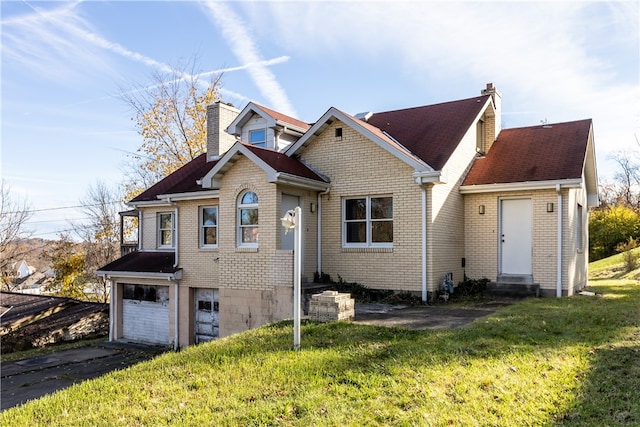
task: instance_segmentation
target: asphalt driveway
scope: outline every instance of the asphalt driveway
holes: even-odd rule
[[[84,380],[98,377],[112,371],[124,368],[152,358],[168,350],[166,347],[148,346],[123,342],[105,342],[86,347],[61,351],[46,355],[2,364],[0,378],[1,376],[0,410],[4,410],[68,387]],[[414,329],[444,329],[461,327],[477,319],[491,314],[501,307],[511,304],[515,300],[499,299],[491,301],[465,306],[443,304],[417,307],[379,304],[356,304],[356,317],[353,323],[357,323],[392,327],[404,327]]]
[[[122,369],[153,357],[167,350],[163,347],[140,345],[120,342],[116,343],[105,342],[85,347],[61,351],[42,356],[11,362],[2,363],[0,377],[0,410],[4,410],[68,387],[83,380],[95,378],[115,370]]]

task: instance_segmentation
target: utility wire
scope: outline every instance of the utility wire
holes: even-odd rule
[[[70,209],[81,208],[101,206],[104,204],[124,204],[120,201],[110,201],[106,202],[93,204],[89,204],[70,206],[50,208],[37,209],[23,210],[10,212],[6,212],[5,214],[28,213],[32,213],[48,211],[59,210]]]

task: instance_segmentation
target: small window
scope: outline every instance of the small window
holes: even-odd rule
[[[249,132],[249,140],[250,144],[261,147],[266,147],[266,129],[261,129],[257,130],[253,130]]]
[[[175,238],[174,240],[175,230],[174,217],[173,213],[158,213],[158,248],[173,248],[175,244]]]
[[[388,247],[392,246],[393,240],[393,202],[392,197],[387,196],[383,197],[370,197],[352,198],[344,199],[343,204],[343,245],[346,247],[352,246],[359,247]]]
[[[584,240],[583,211],[583,206],[579,204],[577,205],[576,220],[576,243],[578,251],[583,249]]]
[[[215,207],[202,207],[200,211],[200,247],[217,247],[218,215],[218,208],[214,206]]]
[[[251,247],[257,247],[259,238],[258,196],[252,191],[248,191],[243,193],[238,200],[238,246]]]
[[[123,299],[128,300],[132,300],[154,302],[168,302],[168,288],[151,285],[123,284]]]
[[[485,151],[485,125],[483,120],[479,120],[476,126],[477,130],[476,151],[480,153],[484,153]]]
[[[338,138],[342,138],[342,133],[343,129],[340,127],[335,129],[335,137]]]

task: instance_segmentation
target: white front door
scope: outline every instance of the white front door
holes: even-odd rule
[[[286,194],[282,194],[281,213],[281,217],[285,217],[284,216],[288,210],[292,210],[299,206],[299,197]],[[294,250],[294,234],[293,230],[289,230],[285,235],[285,231],[283,227],[279,227],[281,231],[281,245],[280,249],[287,250]]]
[[[212,340],[219,336],[219,298],[217,289],[211,289],[197,288],[195,291],[195,308],[194,312],[195,320],[195,344]]]
[[[531,199],[505,199],[501,201],[501,229],[500,240],[501,262],[501,274],[528,275],[532,275],[532,203]]]

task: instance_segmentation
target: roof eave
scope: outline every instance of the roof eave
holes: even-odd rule
[[[559,184],[561,188],[580,188],[582,184],[582,179],[565,179],[563,180],[531,181],[525,182],[501,183],[488,184],[468,185],[460,186],[460,194],[472,194],[511,191],[526,191],[539,190],[556,189]]]
[[[412,174],[417,184],[421,185],[422,184],[439,184],[446,183],[442,176],[442,171],[417,171]]]
[[[215,198],[219,198],[219,192],[218,188],[213,190],[207,190],[192,192],[165,194],[158,195],[157,198],[164,201],[170,202],[192,200],[198,200]]]
[[[118,278],[152,279],[165,279],[169,281],[174,280],[178,280],[182,279],[182,268],[173,273],[140,272],[130,271],[121,271],[101,270],[97,270],[93,273],[96,275],[107,279]]]
[[[326,191],[330,187],[330,183],[323,182],[311,179],[290,174],[282,172],[278,172],[269,176],[268,177],[268,181],[274,183],[285,185],[288,185],[300,188],[317,191]]]

